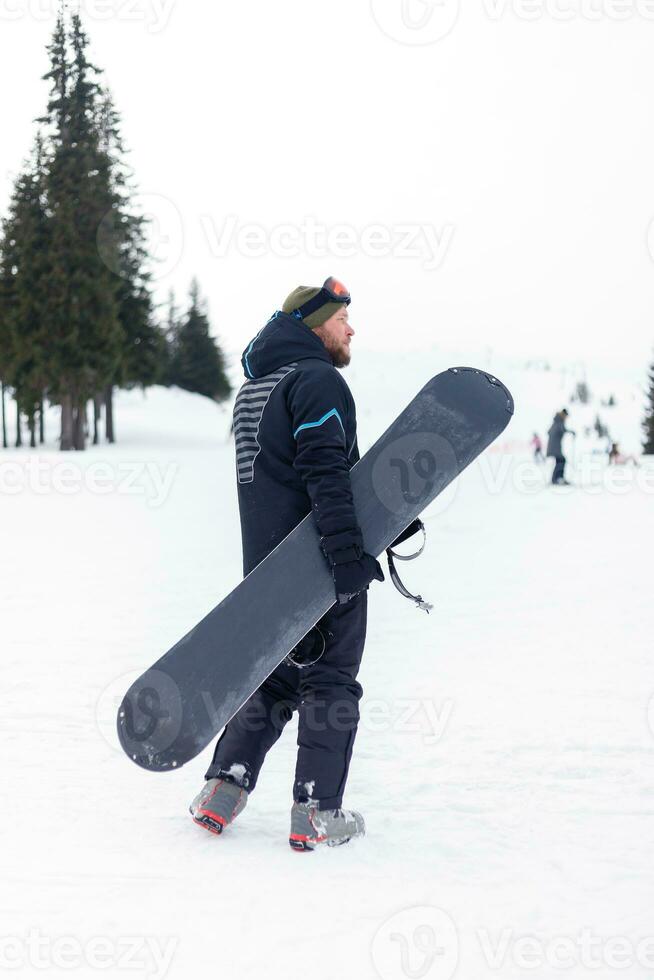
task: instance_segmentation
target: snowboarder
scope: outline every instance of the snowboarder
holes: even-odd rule
[[[319,844],[334,845],[365,834],[362,815],[341,808],[358,721],[362,687],[356,679],[365,643],[368,585],[385,579],[377,559],[363,551],[363,541],[353,503],[349,471],[359,458],[354,399],[339,370],[349,365],[353,329],[348,320],[349,293],[342,284],[330,276],[321,287],[297,287],[244,351],[242,362],[246,380],[238,394],[234,410],[236,468],[245,575],[264,559],[311,510],[321,536],[321,549],[333,573],[336,603],[318,624],[324,652],[316,662],[303,668],[285,660],[228,723],[217,743],[204,786],[189,809],[196,823],[217,835],[241,813],[254,789],[265,756],[296,709],[299,713],[298,744],[289,844],[296,850],[312,850]]]
[[[548,433],[547,456],[555,458],[555,464],[552,476],[552,484],[565,485],[569,485],[569,483],[565,478],[565,470],[566,460],[563,454],[562,447],[562,442],[564,434],[568,433],[574,435],[573,430],[566,429],[565,424],[568,417],[568,412],[565,408],[556,413]]]
[[[638,459],[633,455],[626,455],[622,453],[617,442],[612,442],[609,452],[609,465],[626,465],[632,462],[634,466],[639,466]]]
[[[541,437],[538,433],[534,432],[531,443],[534,453],[534,461],[540,464],[545,462]]]

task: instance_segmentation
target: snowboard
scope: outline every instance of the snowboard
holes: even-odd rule
[[[331,571],[320,549],[320,537],[313,517],[310,513],[241,583],[130,687],[119,708],[117,722],[119,743],[134,763],[150,771],[170,771],[185,764],[203,750],[277,666],[290,654],[336,601]],[[481,370],[458,366],[433,377],[350,472],[354,501],[366,552],[378,557],[395,539],[506,427],[513,413],[513,399],[507,388],[496,378]]]

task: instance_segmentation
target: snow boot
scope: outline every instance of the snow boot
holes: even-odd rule
[[[211,778],[190,804],[189,811],[196,823],[214,834],[221,834],[224,828],[234,820],[247,804],[248,791],[233,782],[217,778]]]
[[[363,817],[357,812],[340,809],[326,810],[318,810],[319,801],[314,800],[308,803],[294,803],[291,812],[291,830],[288,843],[296,851],[313,851],[318,845],[336,846],[345,843],[354,838],[364,836],[365,828]]]

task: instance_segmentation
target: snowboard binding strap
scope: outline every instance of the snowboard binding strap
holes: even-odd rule
[[[326,639],[321,629],[316,625],[309,632],[290,652],[284,660],[285,664],[302,669],[313,666],[321,658],[325,651],[326,647]]]
[[[426,543],[426,530],[422,521],[418,519],[395,540],[394,545],[399,545],[419,531],[423,533],[423,540],[420,548],[412,554],[405,556],[397,554],[391,547],[386,549],[390,577],[393,584],[402,596],[415,602],[418,608],[429,613],[435,606],[424,600],[421,595],[413,595],[403,584],[396,569],[394,559],[401,561],[410,561],[416,559],[423,553]]]

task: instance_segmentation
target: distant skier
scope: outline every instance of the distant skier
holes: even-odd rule
[[[540,464],[545,462],[545,458],[543,452],[543,447],[541,438],[538,433],[534,432],[531,443],[534,453],[534,461]]]
[[[329,277],[321,287],[297,287],[249,345],[242,359],[246,380],[237,397],[234,412],[237,479],[245,574],[251,572],[311,510],[321,536],[321,548],[333,574],[337,602],[318,624],[325,648],[315,664],[301,668],[285,661],[269,677],[227,725],[217,743],[204,787],[189,807],[195,822],[218,835],[243,809],[255,786],[265,757],[296,709],[299,713],[298,746],[289,842],[297,850],[311,850],[320,844],[337,844],[365,834],[362,815],[341,808],[358,721],[362,688],[356,679],[366,639],[367,586],[374,580],[385,580],[379,562],[365,551],[353,500],[349,471],[359,458],[354,400],[339,370],[350,363],[350,342],[355,333],[348,320],[349,292],[339,281]]]
[[[570,484],[565,478],[565,470],[566,460],[562,450],[562,443],[564,434],[575,434],[573,430],[566,429],[565,424],[568,417],[568,412],[565,408],[557,412],[548,433],[547,456],[555,458],[555,464],[551,484],[566,485]]]
[[[639,460],[633,455],[626,455],[621,452],[617,442],[612,442],[609,454],[609,464],[614,465],[626,465],[631,463],[635,466],[639,466]]]

